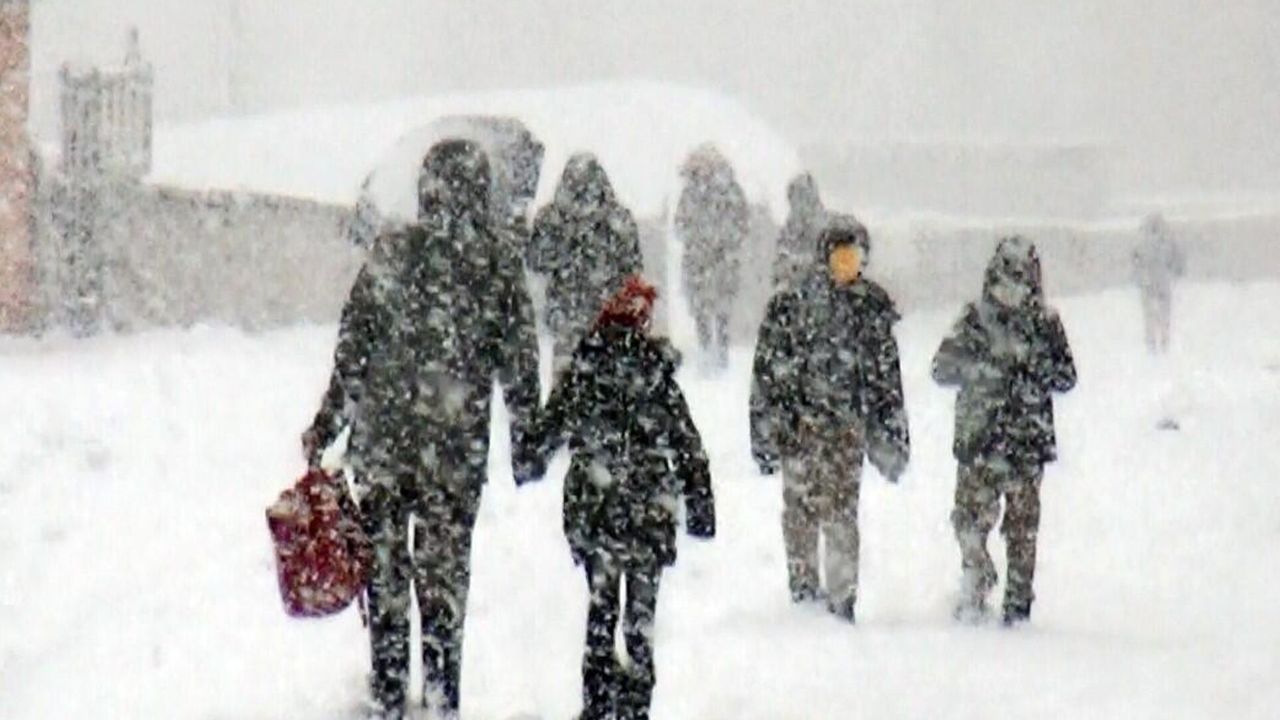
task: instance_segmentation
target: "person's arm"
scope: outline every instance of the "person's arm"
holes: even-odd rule
[[[897,312],[890,307],[873,326],[873,337],[870,345],[874,350],[874,356],[870,358],[868,378],[865,384],[864,407],[867,424],[868,457],[889,482],[896,482],[904,471],[909,460],[910,446],[909,429],[902,383],[898,346],[892,331],[892,324],[897,320]]]
[[[523,273],[512,268],[503,291],[503,302],[499,312],[503,327],[498,339],[498,347],[501,359],[497,371],[498,379],[509,414],[513,471],[517,484],[538,478],[545,472],[544,459],[536,454],[532,437],[541,393],[537,336],[532,303],[525,285]]]
[[[786,444],[784,436],[789,431],[785,418],[791,414],[785,405],[796,402],[792,387],[794,380],[793,357],[789,334],[791,318],[788,297],[780,294],[771,299],[759,332],[754,357],[749,402],[750,437],[752,453],[762,473],[771,474],[777,471],[783,449]]]
[[[333,366],[328,387],[311,425],[303,435],[303,450],[309,465],[318,465],[321,453],[334,441],[350,421],[354,407],[361,402],[371,355],[383,329],[381,325],[382,309],[376,297],[374,273],[366,265],[358,274],[342,311]]]
[[[1047,310],[1043,330],[1044,350],[1035,360],[1037,374],[1048,389],[1054,392],[1063,393],[1071,390],[1077,382],[1077,373],[1073,357],[1062,322],[1056,312]]]

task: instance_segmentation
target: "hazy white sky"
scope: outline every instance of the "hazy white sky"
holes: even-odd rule
[[[474,89],[553,85],[621,77],[644,77],[714,87],[736,96],[800,144],[818,139],[874,140],[912,138],[1031,142],[1100,142],[1117,147],[1138,183],[1156,188],[1280,186],[1280,18],[1280,2],[1268,0],[976,0],[964,4],[938,0],[771,1],[765,0],[541,0],[515,3],[499,0],[34,0],[35,128],[47,136],[56,116],[56,66],[65,59],[110,60],[121,54],[125,27],[136,23],[158,74],[158,111],[164,119],[192,118],[220,112]]]

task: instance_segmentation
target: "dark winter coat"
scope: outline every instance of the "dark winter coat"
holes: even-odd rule
[[[573,456],[564,486],[563,527],[575,560],[605,554],[628,568],[652,567],[652,563],[669,564],[675,561],[678,507],[684,500],[689,534],[706,538],[714,534],[715,515],[708,460],[674,375],[679,360],[669,345],[621,324],[594,328],[579,345],[541,415],[538,434],[544,458],[561,445],[567,444]]]
[[[1039,263],[1032,246],[1017,238],[1002,242],[987,270],[982,300],[967,305],[948,337],[942,343],[932,363],[932,376],[939,384],[958,387],[953,454],[964,464],[980,458],[1013,460],[1022,463],[1044,463],[1056,459],[1056,437],[1051,393],[1069,391],[1076,383],[1076,371],[1064,329],[1056,312],[1044,303]],[[1003,282],[1026,284],[1025,299],[1011,306],[1000,300],[996,286]]]
[[[850,429],[864,433],[870,458],[883,474],[895,480],[909,457],[909,429],[904,405],[898,348],[892,329],[900,317],[887,293],[877,284],[864,278],[844,287],[834,284],[824,263],[813,267],[799,284],[776,293],[769,303],[756,346],[750,402],[752,452],[761,466],[776,465],[778,458],[799,453],[797,429],[804,427],[834,432]],[[825,258],[831,249],[823,247],[818,253]]]
[[[331,443],[346,425],[352,428],[347,458],[359,470],[403,475],[428,463],[431,452],[461,452],[467,456],[451,458],[476,470],[458,482],[473,486],[483,482],[489,435],[490,399],[494,380],[500,381],[512,420],[513,458],[522,463],[527,433],[540,396],[536,332],[520,259],[501,252],[485,206],[487,171],[482,154],[442,168],[443,182],[454,192],[471,185],[471,199],[424,197],[420,224],[378,237],[343,309],[331,382],[311,430],[321,448]]]
[[[576,343],[589,328],[602,303],[616,291],[623,277],[641,272],[642,264],[637,226],[630,211],[620,204],[604,170],[593,155],[582,153],[572,157],[567,164],[553,201],[538,212],[534,222],[526,257],[530,270],[546,277],[546,319],[549,330],[559,339]]]
[[[827,212],[822,203],[816,183],[811,175],[805,173],[792,180],[788,187],[789,214],[778,238],[772,280],[775,289],[784,289],[808,275],[808,271],[813,265],[819,236],[827,221]]]
[[[742,189],[735,179],[731,168],[725,160],[717,154],[700,155],[696,153],[685,168],[686,185],[679,199],[675,216],[675,230],[683,245],[682,269],[686,292],[695,311],[731,302],[738,289],[742,246],[749,232],[749,207]]]

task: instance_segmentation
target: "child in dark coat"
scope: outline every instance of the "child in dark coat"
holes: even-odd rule
[[[676,352],[665,342],[647,334],[656,291],[634,275],[605,306],[591,331],[579,344],[539,420],[537,434],[543,459],[561,445],[569,445],[573,458],[564,484],[563,527],[575,562],[585,568],[590,598],[583,668],[583,720],[630,720],[647,718],[655,680],[653,646],[656,601],[661,571],[676,560],[677,517],[683,499],[689,535],[708,539],[715,535],[714,505],[707,457],[674,374],[679,361]],[[625,642],[626,662],[615,651],[615,634],[620,619]]]

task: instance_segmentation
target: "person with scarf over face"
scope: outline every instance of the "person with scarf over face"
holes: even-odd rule
[[[1040,513],[1040,489],[1045,464],[1057,458],[1052,393],[1068,392],[1076,383],[1076,370],[1065,332],[1057,313],[1044,302],[1040,263],[1033,245],[1021,237],[1002,239],[986,270],[982,298],[968,305],[932,360],[932,375],[939,384],[958,387],[953,452],[959,464],[952,521],[962,554],[962,592],[955,611],[958,619],[975,622],[987,614],[986,598],[997,582],[997,571],[985,543],[1000,514],[1001,499],[1005,506],[1001,530],[1007,541],[1007,580],[1003,605],[1003,621],[1007,626],[1030,619]]]
[[[537,212],[526,254],[529,270],[546,277],[545,323],[554,340],[553,368],[562,369],[579,340],[589,329],[596,313],[603,302],[617,291],[625,277],[642,269],[638,227],[630,212],[617,199],[608,177],[596,157],[589,153],[578,153],[569,158],[552,202]]]
[[[655,681],[653,642],[658,588],[663,569],[675,561],[678,512],[683,500],[688,533],[698,538],[712,538],[715,532],[715,511],[707,456],[675,377],[679,357],[669,344],[648,334],[656,291],[637,276],[632,276],[606,304],[559,379],[539,419],[537,434],[543,459],[565,444],[573,454],[564,486],[563,527],[574,562],[584,567],[590,597],[583,668],[583,720],[642,720],[647,717]],[[615,648],[615,634],[621,621],[625,652],[621,658]]]
[[[860,540],[857,517],[864,454],[888,481],[896,483],[908,463],[910,447],[897,344],[892,329],[900,316],[886,291],[861,272],[870,247],[866,227],[849,215],[832,214],[818,241],[818,259],[801,280],[775,294],[768,305],[755,352],[750,400],[751,450],[763,475],[783,471],[783,531],[791,598],[797,603],[823,599],[818,563],[825,568],[827,609],[849,622],[854,622],[858,587]],[[819,536],[826,538],[820,558]]]
[[[511,416],[513,470],[518,480],[538,473],[524,448],[540,395],[535,324],[519,258],[500,252],[488,207],[489,166],[485,155],[471,142],[456,140],[439,143],[426,154],[419,179],[419,221],[413,226],[378,237],[342,311],[333,373],[319,412],[302,442],[311,465],[318,465],[320,453],[349,426],[347,461],[355,477],[362,522],[376,549],[368,588],[373,716],[383,718],[404,717],[409,666],[409,589],[413,585],[421,612],[424,703],[442,717],[458,716],[463,629],[470,575],[471,537],[486,476],[492,386],[498,380]]]

